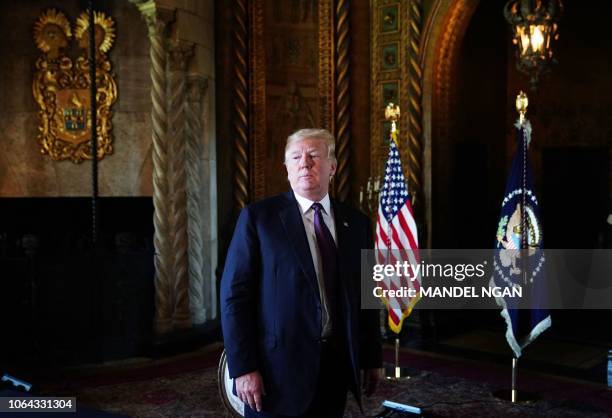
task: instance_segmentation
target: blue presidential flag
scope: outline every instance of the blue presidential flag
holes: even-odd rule
[[[507,325],[506,338],[516,358],[520,357],[523,349],[551,325],[550,315],[545,308],[545,276],[544,272],[545,258],[543,250],[543,236],[540,222],[538,202],[534,192],[532,175],[527,152],[531,135],[531,125],[527,119],[515,124],[518,146],[514,156],[511,170],[507,183],[497,230],[495,248],[494,271],[491,285],[508,288],[521,287],[524,298],[520,301],[515,298],[503,297],[497,298],[497,302],[502,308],[501,314]],[[529,309],[525,309],[524,302],[527,301]]]

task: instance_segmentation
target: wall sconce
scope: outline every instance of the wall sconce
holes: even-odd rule
[[[375,177],[369,176],[366,184],[365,191],[363,186],[360,187],[359,200],[359,208],[370,216],[376,219],[378,209],[380,188],[381,180],[380,176]]]
[[[563,5],[561,0],[509,0],[504,7],[504,15],[507,21],[512,25],[513,35],[513,42],[517,47],[517,69],[529,76],[532,89],[536,89],[540,76],[550,71],[551,64],[556,62],[553,56],[552,43],[558,39],[557,23],[563,11]]]

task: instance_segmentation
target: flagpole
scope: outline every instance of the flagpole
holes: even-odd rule
[[[528,229],[526,204],[527,176],[527,155],[528,139],[525,134],[525,130],[527,122],[526,115],[528,104],[528,98],[524,92],[520,90],[515,102],[516,107],[519,117],[517,121],[521,136],[522,150],[522,176],[520,210],[521,212],[521,222],[520,226],[521,244],[519,251],[521,251],[521,273],[523,277],[523,284],[527,285],[526,264],[526,257],[528,249]],[[531,402],[538,398],[535,395],[522,392],[519,401],[519,391],[517,387],[518,359],[514,354],[512,359],[511,380],[511,389],[509,395],[507,390],[498,391],[494,394],[500,398],[505,400],[509,400],[513,403],[526,402]]]
[[[396,131],[396,121],[400,115],[400,110],[398,105],[393,106],[393,103],[389,103],[385,111],[385,118],[391,121],[390,134],[390,140],[394,140],[394,135]],[[389,260],[391,248],[391,232],[390,228],[392,219],[388,216],[386,224],[387,228],[386,235],[387,239],[386,246],[387,247],[385,264],[389,264]],[[395,346],[395,369],[397,370],[399,363],[399,335],[396,333]],[[391,299],[389,299],[387,318],[388,320],[389,313],[392,308],[391,305]],[[395,374],[390,374],[386,377],[390,378],[397,377]]]
[[[521,136],[522,154],[522,164],[521,205],[521,246],[520,251],[524,252],[521,256],[521,273],[523,277],[523,285],[526,285],[526,261],[525,257],[528,243],[527,240],[528,226],[526,216],[526,195],[527,181],[526,177],[527,163],[527,145],[525,134],[526,115],[528,104],[528,98],[524,92],[520,91],[516,99],[515,105],[519,114],[518,127]],[[518,361],[518,357],[513,356],[512,363],[511,392],[511,403],[518,403],[517,375]]]
[[[531,267],[529,259],[531,255],[530,247],[535,248],[541,245],[541,238],[536,215],[532,210],[538,209],[535,198],[528,195],[534,192],[529,189],[533,187],[528,179],[529,170],[528,163],[528,151],[531,140],[531,125],[525,116],[529,102],[525,93],[521,91],[516,97],[516,110],[520,114],[515,125],[518,130],[517,137],[521,148],[517,148],[512,170],[512,175],[508,181],[507,190],[512,190],[512,194],[518,193],[517,210],[520,210],[520,219],[517,225],[520,229],[520,244],[510,247],[519,251],[520,259],[520,269],[519,282],[522,278],[521,286],[528,286],[533,280],[534,273],[527,271],[527,267]],[[518,360],[524,347],[549,326],[550,317],[539,321],[537,327],[531,330],[527,340],[518,339],[514,334],[514,325],[520,323],[520,317],[528,314],[512,306],[509,308],[504,302],[502,312],[507,322],[507,332],[506,337],[513,351],[512,364],[512,383],[510,391],[502,390],[493,393],[496,397],[515,403],[529,403],[541,398],[536,394],[519,391],[518,386]],[[506,196],[502,205],[502,216],[506,212],[505,203],[510,197]],[[528,200],[533,201],[534,205],[531,209],[527,209]],[[537,334],[531,336],[535,330],[543,325],[544,329],[537,329]],[[510,309],[515,310],[515,316],[511,317]],[[542,266],[541,261],[535,272]],[[507,202],[513,202],[512,198]],[[500,244],[496,247],[501,249]]]
[[[394,366],[390,373],[386,373],[388,379],[398,380],[401,379],[401,371],[399,363],[399,349],[400,343],[399,334],[396,334],[394,348]],[[391,121],[390,136],[391,141],[395,141],[396,125],[396,121],[399,117],[400,111],[398,105],[394,108],[391,102],[387,107],[386,115],[387,119]],[[389,252],[391,249],[391,238],[390,240],[391,233],[390,229],[391,219],[387,219],[387,229],[386,234],[388,242],[387,243],[387,249],[386,262],[389,263]],[[389,305],[388,310],[392,310],[391,304],[391,300],[389,300]]]
[[[521,250],[523,253],[521,257],[521,271],[523,278],[523,285],[527,285],[526,266],[526,257],[528,249],[528,230],[526,204],[526,196],[527,180],[526,176],[527,166],[527,143],[525,135],[526,114],[528,105],[528,98],[524,92],[520,91],[516,101],[516,107],[519,114],[519,128],[521,136],[522,148],[522,181],[521,204]],[[517,376],[518,358],[514,355],[512,363],[512,374],[511,397],[511,403],[518,403],[517,388],[517,384],[516,380]]]
[[[399,380],[408,379],[411,377],[406,373],[406,369],[400,366],[399,357],[400,340],[398,332],[395,337],[394,352],[394,365],[392,369],[385,368],[386,379],[391,380]],[[399,118],[400,114],[400,106],[389,103],[386,108],[385,113],[385,118],[391,122],[390,135],[390,140],[395,142],[397,147],[397,129],[396,122]],[[386,262],[388,265],[389,259],[389,253],[391,250],[391,225],[392,219],[387,219],[387,232],[386,230],[387,244]],[[388,312],[392,309],[391,299],[388,303]]]

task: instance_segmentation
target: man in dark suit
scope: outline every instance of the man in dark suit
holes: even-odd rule
[[[300,416],[307,417],[342,417],[345,406],[347,391],[351,390],[360,404],[362,385],[367,395],[373,392],[379,379],[382,359],[376,311],[360,310],[360,250],[372,248],[372,240],[368,217],[328,197],[329,184],[335,172],[334,138],[328,131],[319,129],[303,129],[289,136],[285,150],[285,160],[291,191],[250,205],[241,211],[229,250],[221,283],[221,316],[230,377],[235,378],[235,392],[245,404],[245,416],[262,417]]]

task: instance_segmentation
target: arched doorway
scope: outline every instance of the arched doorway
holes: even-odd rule
[[[605,13],[593,15],[585,3],[568,1],[560,28],[561,37],[556,52],[559,63],[540,84],[539,92],[530,92],[527,78],[517,72],[508,27],[502,13],[505,1],[441,0],[434,3],[425,28],[422,52],[425,159],[425,183],[431,248],[490,248],[493,244],[495,229],[510,160],[515,149],[512,124],[516,118],[514,99],[519,90],[525,90],[530,97],[529,117],[534,129],[531,157],[536,181],[536,191],[540,200],[546,248],[594,248],[611,245],[606,240],[610,230],[605,221],[610,210],[611,182],[610,158],[612,147],[612,124],[602,118],[612,107],[612,81],[602,75],[612,70],[611,36],[606,30]],[[584,352],[610,343],[611,337],[608,331],[586,325],[609,317],[607,312],[582,310],[560,310],[553,312],[553,327],[542,336],[541,349],[551,343],[560,353],[566,346],[561,340],[583,345]],[[441,312],[435,319],[439,340],[480,328],[497,332],[498,350],[507,349],[503,336],[503,324],[496,310],[477,314]],[[568,363],[563,365],[577,374],[588,372]],[[576,197],[568,207],[568,195]],[[535,360],[545,364],[549,359],[542,358]]]

